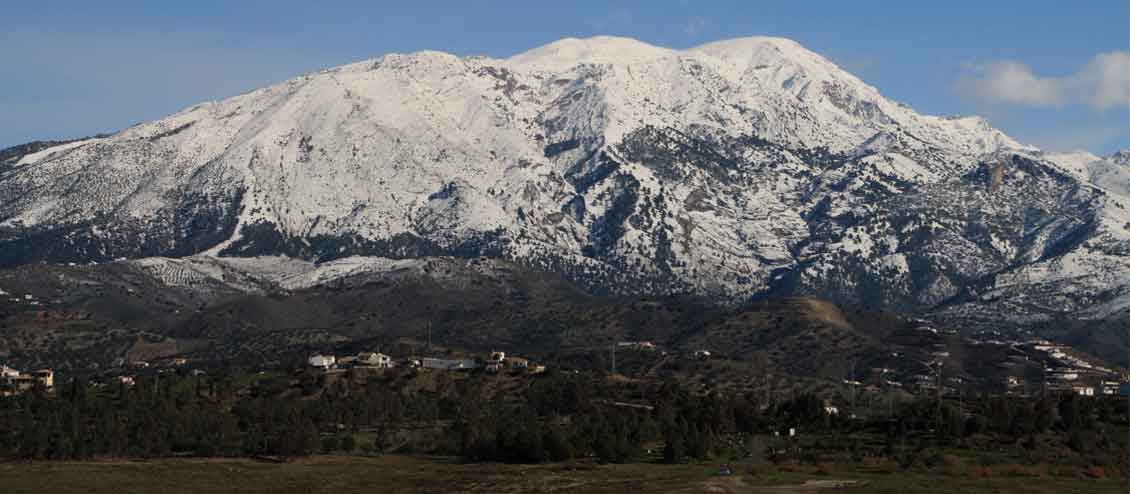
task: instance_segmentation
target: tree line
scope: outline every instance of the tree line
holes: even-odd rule
[[[616,384],[595,373],[552,372],[503,382],[491,376],[396,369],[377,374],[343,373],[336,377],[300,371],[264,375],[240,373],[199,376],[164,374],[138,379],[136,385],[95,385],[76,379],[49,393],[40,387],[20,395],[0,398],[0,457],[23,459],[70,460],[104,457],[231,456],[297,456],[336,451],[412,451],[459,455],[468,461],[541,462],[589,458],[604,462],[656,461],[679,462],[791,454],[784,439],[766,446],[756,438],[794,429],[806,435],[845,437],[861,432],[887,434],[886,455],[905,450],[907,441],[960,448],[970,436],[987,434],[1031,441],[1040,434],[1061,434],[1079,452],[1116,456],[1126,452],[1127,413],[1124,400],[1067,395],[1028,399],[986,396],[957,403],[924,398],[898,405],[889,418],[856,419],[827,411],[823,397],[803,393],[767,404],[752,394],[699,393],[677,382]]]

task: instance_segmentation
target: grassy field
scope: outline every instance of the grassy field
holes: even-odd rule
[[[717,476],[717,465],[660,465],[654,464],[596,465],[584,463],[539,465],[463,464],[451,459],[398,456],[371,457],[321,456],[283,464],[245,460],[176,460],[57,463],[0,463],[0,492],[7,494],[30,493],[158,493],[163,494],[213,492],[267,493],[418,492],[518,493],[523,492],[584,493],[793,493],[821,491],[912,494],[921,493],[1128,493],[1130,485],[1126,479],[1003,477],[972,479],[966,477],[919,473],[879,473],[830,471],[822,473],[780,472],[748,475],[741,466],[734,476]],[[836,490],[832,488],[842,479],[865,483]]]

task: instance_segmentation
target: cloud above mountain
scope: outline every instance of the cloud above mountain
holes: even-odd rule
[[[958,79],[955,90],[963,97],[984,104],[1047,108],[1077,105],[1085,105],[1100,111],[1130,105],[1130,51],[1116,51],[1097,55],[1075,73],[1059,77],[1038,75],[1026,64],[1011,59],[970,66],[968,72]]]

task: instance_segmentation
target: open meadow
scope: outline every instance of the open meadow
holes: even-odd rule
[[[464,464],[453,458],[389,455],[378,457],[338,456],[316,456],[284,464],[242,459],[167,459],[147,461],[26,462],[0,464],[4,494],[43,493],[207,493],[214,492],[265,493],[421,492],[514,493],[544,492],[559,493],[784,493],[821,491],[912,494],[923,493],[1127,493],[1129,485],[1126,479],[1098,479],[1086,477],[1018,476],[1014,472],[979,478],[938,472],[889,472],[819,468],[764,467],[757,472],[736,464],[733,476],[718,475],[718,464],[680,465],[646,464],[599,465],[585,462],[536,465]]]

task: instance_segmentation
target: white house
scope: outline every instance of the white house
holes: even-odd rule
[[[1077,394],[1081,396],[1094,396],[1095,392],[1094,387],[1088,386],[1073,386],[1073,391]]]
[[[388,368],[392,367],[392,358],[389,356],[382,353],[364,352],[357,355],[357,362],[361,365],[382,368]]]
[[[11,378],[16,378],[20,376],[20,372],[17,370],[0,364],[0,379]]]
[[[332,367],[336,364],[336,358],[332,355],[315,354],[308,359],[308,362],[310,366],[323,369],[328,369]]]
[[[32,372],[32,374],[36,380],[46,388],[52,388],[54,385],[54,374],[53,370],[49,369],[41,369]]]
[[[704,350],[699,350],[695,351],[694,355],[695,359],[704,360],[710,359],[712,355],[710,351],[702,349]]]

